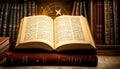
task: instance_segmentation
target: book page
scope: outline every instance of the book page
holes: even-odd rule
[[[88,36],[88,34],[86,37],[87,32],[86,29],[82,23],[81,24],[80,16],[61,16],[55,19],[56,35],[55,33],[56,37],[56,46],[58,47],[65,44],[72,43],[81,43],[85,44],[86,42],[86,44],[89,43],[90,43]]]
[[[28,16],[30,17],[25,17],[24,19],[23,28],[21,36],[23,36],[21,40],[20,41],[21,43],[30,42],[36,42],[36,41],[40,42],[44,42],[51,46],[53,46],[53,21],[50,17],[46,16]]]

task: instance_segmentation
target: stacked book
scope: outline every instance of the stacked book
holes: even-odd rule
[[[86,19],[84,16],[60,16],[55,18],[54,20],[48,16],[42,15],[38,15],[40,16],[31,16],[25,17],[21,20],[19,32],[17,40],[15,44],[14,50],[15,51],[11,51],[7,52],[7,56],[6,57],[7,59],[6,64],[11,66],[12,64],[13,66],[20,65],[43,65],[47,66],[48,65],[67,66],[97,66],[97,61],[98,61],[96,53],[96,47],[90,31],[87,20]],[[15,43],[11,43],[13,44]]]
[[[40,52],[8,52],[7,55],[7,59],[6,64],[9,66],[37,66],[35,65],[40,66],[91,66],[89,67],[93,66],[97,66],[97,60],[98,60],[96,55],[94,53],[88,54],[90,53],[84,54],[86,53],[82,54],[84,53],[75,53],[69,52],[71,53],[64,53],[66,52],[62,53],[56,53]],[[83,51],[78,51],[81,52],[85,52]]]
[[[1,64],[3,59],[6,57],[7,53],[8,50],[10,45],[9,44],[9,37],[0,37],[0,64]]]

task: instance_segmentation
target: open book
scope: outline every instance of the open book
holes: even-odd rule
[[[50,51],[54,50],[59,51],[69,50],[82,49],[96,49],[95,44],[92,37],[88,24],[88,23],[85,17],[81,16],[59,16],[54,19],[54,20],[48,16],[40,15],[38,16],[34,16],[24,17],[21,21],[19,32],[16,45],[15,48],[18,49],[30,49],[34,48],[47,50]]]

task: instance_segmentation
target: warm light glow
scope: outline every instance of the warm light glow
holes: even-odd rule
[[[61,15],[61,9],[57,10],[55,10],[56,12],[56,16],[59,15]]]

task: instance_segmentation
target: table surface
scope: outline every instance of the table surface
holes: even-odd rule
[[[97,67],[88,67],[74,66],[24,66],[10,67],[6,67],[0,66],[0,69],[120,69],[120,56],[98,56],[98,63]]]

